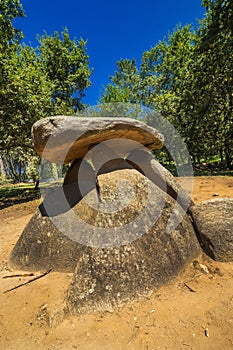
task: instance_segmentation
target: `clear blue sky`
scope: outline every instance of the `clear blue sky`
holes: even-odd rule
[[[109,82],[109,76],[113,74],[116,69],[116,62],[122,58],[136,58],[138,65],[143,52],[150,49],[179,23],[183,25],[190,23],[197,24],[196,20],[204,17],[205,10],[201,5],[201,0],[164,0],[160,1],[152,0],[146,0],[142,1],[134,0],[102,1],[84,0],[80,1],[76,0],[57,1],[53,0],[21,0],[27,17],[16,21],[15,25],[22,30],[25,36],[24,41],[34,46],[38,44],[36,38],[37,34],[42,34],[45,29],[50,35],[56,30],[60,32],[64,27],[68,27],[71,37],[83,38],[88,40],[87,48],[90,59],[90,66],[94,68],[94,72],[91,77],[92,85],[86,92],[85,102],[90,104],[95,105],[100,96],[103,86]]]

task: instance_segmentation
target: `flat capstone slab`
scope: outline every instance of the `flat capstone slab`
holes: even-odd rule
[[[66,116],[54,116],[39,120],[32,126],[32,137],[35,150],[39,156],[52,162],[59,164],[67,164],[78,158],[83,158],[88,152],[92,148],[102,142],[111,140],[110,146],[117,147],[117,154],[126,155],[133,150],[144,146],[150,150],[158,149],[163,146],[164,138],[156,129],[151,127],[140,121],[131,118],[113,117],[88,117]]]

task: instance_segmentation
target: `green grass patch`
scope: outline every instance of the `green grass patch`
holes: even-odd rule
[[[206,169],[202,168],[204,169],[194,169],[194,176],[233,176],[233,171],[231,170],[227,170],[217,169]]]
[[[16,185],[11,185],[1,186],[0,189],[0,209],[16,204],[23,203],[36,199],[40,198],[40,191],[34,189],[34,185],[32,184],[18,184]]]
[[[45,192],[47,187],[56,187],[61,186],[62,182],[58,182],[53,182],[41,183],[40,182],[39,189],[35,190],[34,185],[35,184],[30,183],[10,184],[2,186],[0,186],[0,209],[2,209],[10,206],[16,204],[25,203],[41,197],[41,193]]]

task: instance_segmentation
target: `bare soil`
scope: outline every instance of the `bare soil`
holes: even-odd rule
[[[3,292],[41,274],[36,272],[33,276],[26,276],[6,278],[5,277],[18,274],[25,274],[25,271],[14,271],[7,265],[7,259],[12,248],[40,202],[36,200],[23,204],[19,204],[0,210],[0,350],[27,350],[31,349],[46,350],[62,349],[67,350],[79,349],[86,350],[118,350],[133,349],[146,350],[159,349],[164,350],[191,349],[228,350],[233,349],[233,263],[221,263],[213,261],[203,254],[187,268],[174,282],[155,291],[149,296],[123,305],[117,309],[106,312],[75,316],[65,316],[64,311],[64,302],[67,289],[72,279],[72,274],[51,272],[44,277],[10,292]],[[218,197],[224,197],[233,198],[233,177],[195,177],[194,182],[193,200],[197,203],[203,200]],[[180,180],[184,185],[186,180]]]

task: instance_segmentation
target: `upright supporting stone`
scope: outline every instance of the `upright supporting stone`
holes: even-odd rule
[[[107,146],[106,145],[105,143],[101,143],[95,147],[90,150],[89,155],[90,158],[92,163],[95,170],[96,176],[100,175],[101,174],[111,172],[117,170],[128,169],[132,169],[132,167],[128,162],[121,158],[121,156],[115,152],[115,150]]]
[[[130,153],[126,159],[129,164],[134,168],[151,180],[152,182],[178,202],[181,207],[185,210],[189,210],[189,208],[193,203],[190,197],[186,192],[179,184],[175,179],[173,175],[157,161],[154,158],[152,154],[144,150],[135,150]]]

